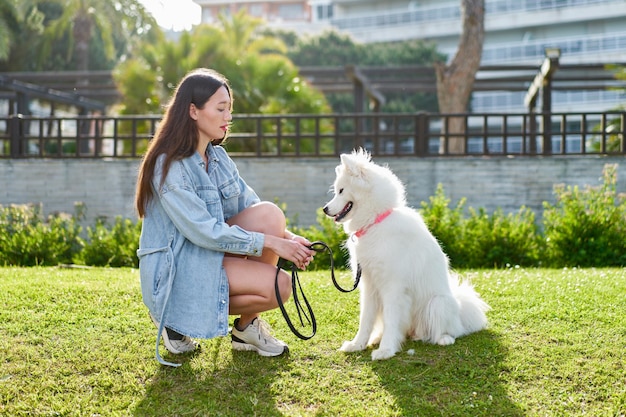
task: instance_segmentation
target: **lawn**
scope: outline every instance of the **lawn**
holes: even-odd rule
[[[166,359],[183,363],[179,369],[160,366],[154,359],[154,328],[141,301],[137,270],[128,269],[0,268],[0,416],[565,416],[626,416],[626,269],[522,269],[463,271],[491,306],[489,329],[457,340],[454,345],[442,347],[409,341],[397,356],[387,361],[371,362],[370,351],[353,354],[338,353],[337,348],[355,334],[358,324],[358,295],[338,293],[326,272],[300,273],[302,284],[317,316],[318,332],[311,340],[303,341],[291,334],[278,310],[264,314],[277,336],[289,343],[291,352],[287,357],[264,358],[250,352],[232,352],[228,337],[203,341],[200,353],[179,357],[163,353]]]

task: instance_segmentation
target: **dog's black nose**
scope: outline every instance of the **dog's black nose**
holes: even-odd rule
[[[323,212],[328,215],[328,207],[326,206],[323,207]]]

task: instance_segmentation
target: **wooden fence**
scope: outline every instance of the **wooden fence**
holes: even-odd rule
[[[421,113],[409,114],[381,113],[256,115],[236,115],[227,144],[229,151],[235,155],[262,157],[311,157],[334,156],[360,146],[367,148],[374,155],[436,157],[468,155],[476,156],[537,155],[626,155],[626,111],[610,111],[593,113],[445,114]],[[0,158],[140,158],[153,135],[162,117],[155,115],[131,116],[106,116],[40,117],[13,115],[0,118]]]

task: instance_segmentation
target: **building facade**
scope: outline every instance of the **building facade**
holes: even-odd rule
[[[220,14],[232,15],[244,9],[252,16],[262,18],[268,27],[288,31],[293,31],[301,34],[311,32],[318,32],[329,25],[328,17],[319,21],[315,17],[318,10],[306,0],[234,0],[230,1],[218,0],[192,0],[201,6],[201,23],[215,23]],[[320,12],[323,17],[325,14]]]
[[[485,23],[485,39],[481,63],[485,65],[526,64],[540,66],[545,56],[545,48],[559,48],[561,52],[560,63],[567,64],[626,63],[626,0],[486,0]],[[396,41],[411,39],[420,39],[436,43],[440,51],[450,56],[455,54],[461,29],[460,12],[460,0],[394,0],[383,3],[372,0],[334,0],[332,27],[351,34],[356,40],[363,42]],[[554,111],[606,110],[626,102],[626,96],[623,91],[594,91],[582,89],[568,91],[554,92],[552,106]],[[478,112],[501,111],[524,111],[524,92],[475,92],[472,102],[472,110]]]
[[[540,66],[545,56],[545,48],[560,48],[560,63],[568,64],[626,63],[626,0],[486,0],[485,23],[486,32],[481,64],[487,65],[515,64]],[[461,29],[460,0],[349,0],[253,1],[193,0],[204,8],[202,22],[212,22],[220,11],[234,12],[245,6],[251,14],[265,18],[269,25],[299,32],[317,32],[329,28],[350,34],[356,41],[365,43],[417,39],[435,43],[440,51],[451,57],[456,51]],[[611,109],[626,102],[626,92],[613,90],[592,90],[581,88],[582,90],[554,91],[552,102],[552,111],[599,111]],[[525,112],[524,92],[491,91],[473,93],[472,110],[476,112],[504,111],[513,112]]]

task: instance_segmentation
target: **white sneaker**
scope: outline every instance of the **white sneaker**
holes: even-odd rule
[[[197,342],[188,336],[183,335],[171,329],[164,327],[162,334],[164,345],[169,352],[173,354],[180,354],[190,352],[196,350],[199,346],[198,342]],[[150,314],[152,320],[157,329],[159,328],[159,322]]]
[[[232,344],[233,349],[239,351],[255,351],[262,356],[278,356],[289,351],[288,347],[284,342],[273,337],[269,334],[270,329],[268,323],[256,317],[244,330],[237,329],[239,320],[240,319],[236,318],[231,332]]]

